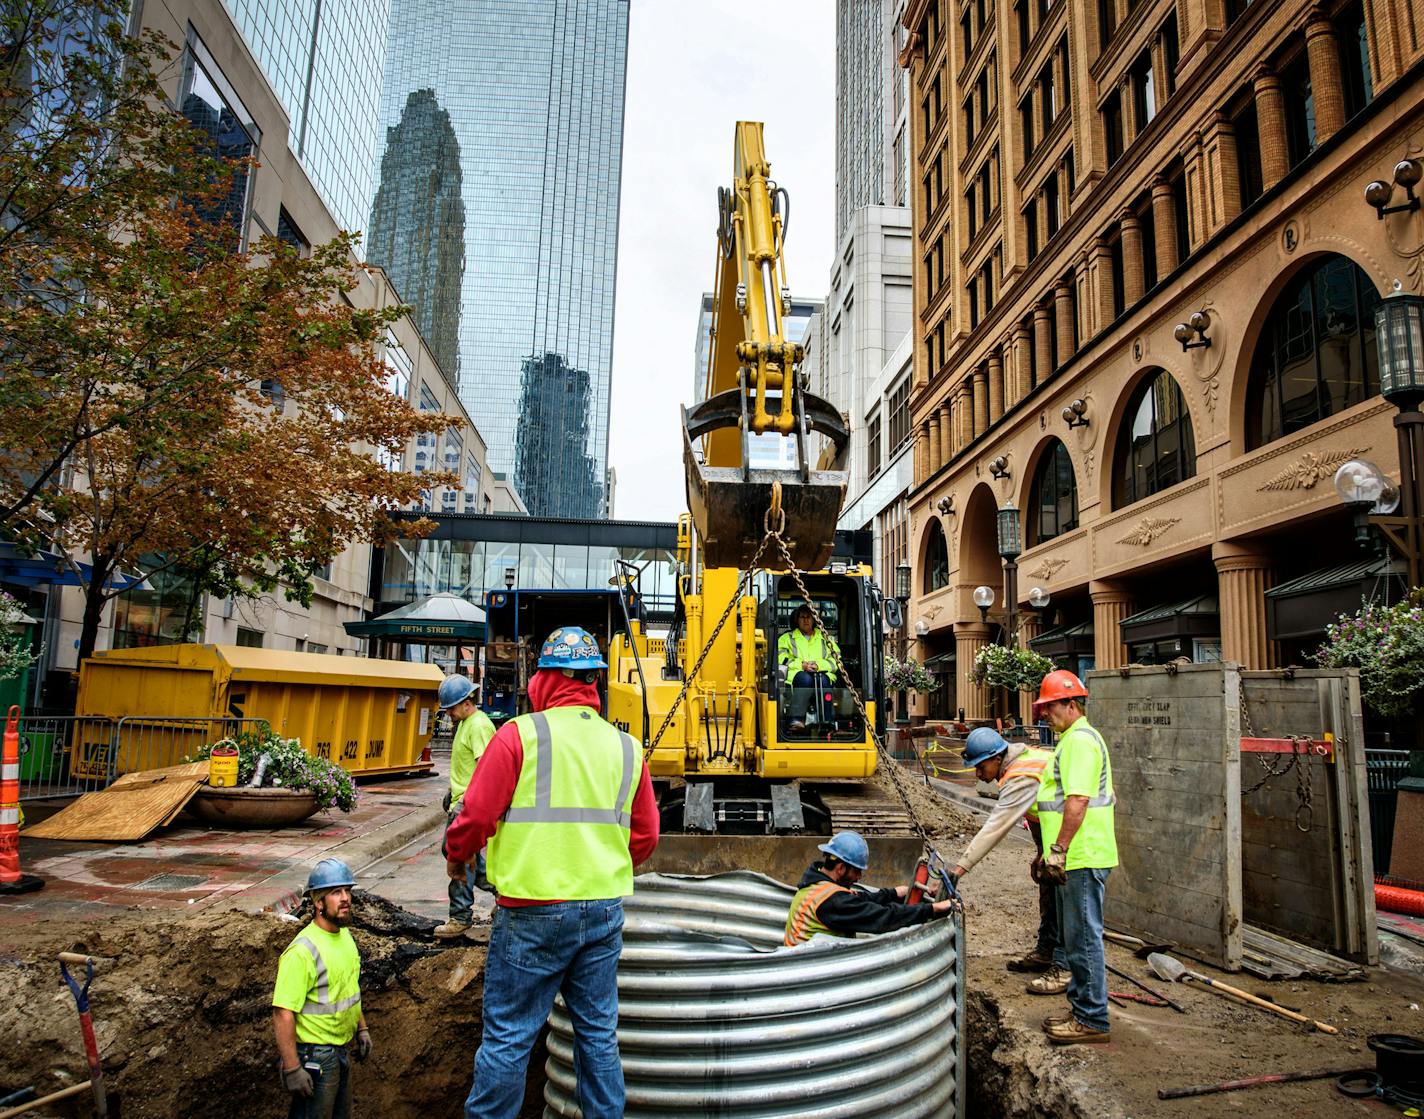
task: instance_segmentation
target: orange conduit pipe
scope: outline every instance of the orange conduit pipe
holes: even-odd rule
[[[1424,891],[1386,885],[1376,884],[1374,889],[1377,909],[1414,916],[1424,917]]]

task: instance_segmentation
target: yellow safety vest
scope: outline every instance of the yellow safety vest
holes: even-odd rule
[[[1096,792],[1089,796],[1085,816],[1067,851],[1066,869],[1109,868],[1119,865],[1114,826],[1115,795],[1112,781],[1110,756],[1106,745],[1100,734],[1082,716],[1062,734],[1054,753],[1052,766],[1046,769],[1041,782],[1037,804],[1045,850],[1056,841],[1062,826],[1067,799],[1062,790],[1062,771],[1065,757],[1070,757],[1074,767],[1091,764],[1096,776]],[[1086,763],[1080,755],[1085,753],[1091,756]]]
[[[795,672],[805,660],[827,665],[823,670],[833,684],[835,680],[835,658],[831,650],[836,648],[833,638],[824,640],[821,631],[815,631],[808,637],[797,629],[782,634],[779,640],[779,663],[791,665],[790,679],[794,679]]]
[[[310,958],[314,974],[304,996],[306,1002],[296,1011],[295,1031],[298,1042],[323,1045],[346,1045],[355,1034],[361,1014],[360,959],[358,950],[349,929],[341,929],[336,934],[327,933],[311,922],[290,944],[282,955],[303,954]],[[279,962],[278,992],[282,991],[288,978]]]
[[[820,881],[812,884],[798,891],[792,901],[785,926],[784,945],[790,947],[819,935],[846,937],[852,935],[830,929],[819,920],[818,911],[821,904],[836,892],[848,892],[846,888],[828,881]]]
[[[1028,777],[1041,782],[1048,763],[1053,760],[1054,755],[1052,751],[1036,747],[1026,747],[1003,771],[999,779],[1000,788],[1011,779]],[[1039,818],[1038,804],[1036,800],[1027,811],[1027,817],[1036,822]]]
[[[633,893],[631,857],[629,851],[632,805],[644,763],[635,741],[603,720],[589,707],[560,707],[515,718],[523,746],[523,763],[510,804],[487,846],[487,876],[501,896],[537,900],[615,899]]]

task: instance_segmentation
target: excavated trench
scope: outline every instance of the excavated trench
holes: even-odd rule
[[[0,931],[0,983],[9,994],[0,1016],[0,1097],[28,1086],[47,1093],[83,1080],[87,1074],[74,1001],[58,981],[55,952],[74,949],[113,960],[101,968],[92,992],[94,1020],[115,1116],[211,1119],[283,1114],[286,1099],[276,1079],[269,996],[277,957],[308,915],[300,912],[295,921],[232,911],[171,918],[134,910],[84,926],[48,921]],[[359,890],[353,931],[363,952],[363,999],[375,1042],[371,1059],[353,1071],[359,1114],[452,1118],[460,1114],[479,1034],[485,946],[477,941],[449,947],[431,936],[435,922],[414,916]],[[995,1001],[971,990],[967,1008],[967,1115],[990,1119],[1082,1113],[1036,1069],[1031,1052],[1002,1027]],[[546,1052],[542,1037],[532,1056],[522,1117],[542,1116]],[[83,1095],[39,1114],[76,1117],[93,1115],[90,1099]]]

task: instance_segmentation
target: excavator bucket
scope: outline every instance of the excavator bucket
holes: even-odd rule
[[[687,503],[701,540],[705,567],[748,568],[766,533],[766,514],[778,497],[785,518],[783,535],[790,545],[791,561],[800,570],[818,570],[826,565],[834,546],[834,530],[844,499],[848,476],[841,466],[850,434],[840,414],[829,403],[808,394],[798,393],[798,429],[784,437],[796,440],[799,465],[788,469],[760,469],[749,466],[744,405],[740,389],[720,393],[690,410],[683,409]],[[741,466],[707,466],[698,452],[697,442],[717,428],[741,427],[743,443]],[[807,435],[812,430],[831,439],[830,469],[811,469],[808,459]],[[762,562],[776,565],[776,554],[764,554]]]

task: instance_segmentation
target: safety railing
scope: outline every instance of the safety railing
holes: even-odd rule
[[[1369,810],[1374,870],[1377,875],[1385,875],[1389,872],[1398,794],[1398,782],[1408,775],[1410,751],[1389,749],[1367,749],[1365,753]]]
[[[107,787],[125,773],[146,771],[180,763],[206,745],[240,732],[265,732],[270,728],[266,720],[252,718],[155,716],[135,717],[22,715],[19,722],[20,748],[19,754],[20,800],[25,801],[65,798]]]

